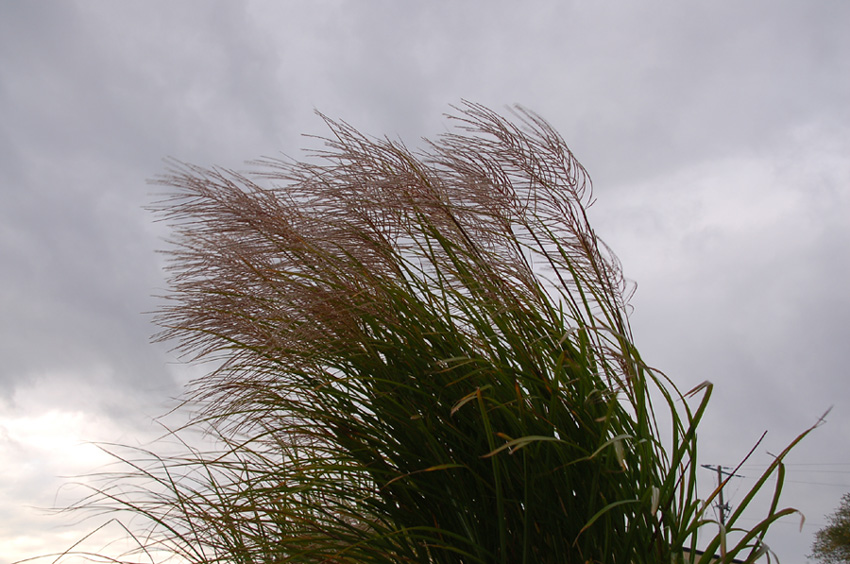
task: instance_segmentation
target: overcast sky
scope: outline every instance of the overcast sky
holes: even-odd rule
[[[687,389],[707,379],[717,387],[701,436],[700,464],[734,466],[766,429],[766,440],[727,490],[733,506],[771,457],[833,405],[828,421],[790,456],[785,501],[807,514],[802,533],[795,518],[777,525],[767,541],[785,563],[804,562],[814,533],[850,486],[850,345],[850,3],[843,0],[668,2],[589,1],[410,1],[30,1],[0,0],[0,563],[65,546],[83,531],[31,508],[51,506],[64,476],[86,471],[106,460],[84,441],[146,442],[158,431],[152,419],[169,409],[190,373],[164,346],[149,344],[155,329],[149,316],[165,286],[161,250],[166,232],[143,207],[155,199],[146,180],[163,171],[165,156],[203,165],[241,166],[246,160],[316,145],[300,135],[323,133],[316,109],[369,133],[403,138],[409,146],[445,130],[448,107],[464,98],[499,109],[518,102],[539,113],[560,131],[593,179],[597,201],[590,213],[598,234],[620,255],[627,276],[638,283],[632,325],[642,356]],[[707,489],[715,476],[703,470]]]

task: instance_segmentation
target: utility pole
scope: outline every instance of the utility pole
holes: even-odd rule
[[[717,474],[718,492],[718,502],[716,506],[718,508],[720,524],[725,527],[726,512],[732,508],[728,504],[724,502],[723,489],[726,480],[730,477],[743,477],[743,476],[726,471],[732,468],[715,465],[702,464],[701,466],[710,470],[715,470]],[[724,475],[729,476],[724,479]]]

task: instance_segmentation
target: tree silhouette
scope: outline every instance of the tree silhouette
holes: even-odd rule
[[[834,513],[827,517],[829,524],[817,532],[815,540],[812,546],[812,557],[821,562],[828,564],[850,563],[850,492],[843,495],[839,506]]]

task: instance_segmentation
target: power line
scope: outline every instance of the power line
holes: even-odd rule
[[[724,502],[723,493],[723,487],[731,477],[739,477],[743,478],[743,476],[729,472],[732,468],[715,465],[702,464],[701,466],[711,470],[715,470],[717,474],[718,490],[718,502],[716,505],[719,515],[719,520],[721,525],[725,526],[725,519],[726,511],[730,510],[731,506],[727,503]],[[724,475],[728,476],[724,479]]]
[[[850,462],[845,463],[786,463],[783,465],[787,467],[816,466],[846,466],[850,467]],[[742,468],[758,468],[770,466],[770,464],[753,464],[750,463],[741,465]]]
[[[785,479],[782,483],[790,483],[810,485],[814,485],[836,487],[841,487],[850,489],[850,484],[827,483],[821,482],[816,482],[797,480],[791,480]],[[775,482],[777,478],[773,477],[768,480],[774,482]],[[756,479],[754,478],[749,478],[745,476],[741,476],[742,478],[751,479]]]

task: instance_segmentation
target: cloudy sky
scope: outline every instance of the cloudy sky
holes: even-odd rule
[[[300,135],[323,133],[316,109],[369,133],[404,139],[410,145],[445,130],[448,106],[466,98],[498,109],[518,102],[540,113],[560,131],[593,178],[597,201],[590,214],[598,232],[620,256],[627,276],[638,283],[631,323],[642,355],[686,389],[708,379],[717,387],[701,436],[701,464],[735,466],[766,429],[768,436],[726,492],[733,506],[771,457],[833,405],[828,421],[790,455],[786,502],[807,514],[802,533],[797,518],[776,525],[768,541],[785,563],[804,562],[815,531],[850,486],[850,386],[848,380],[850,292],[850,4],[842,0],[670,2],[529,1],[405,2],[387,1],[64,1],[0,2],[0,563],[66,546],[86,529],[36,510],[63,498],[62,477],[89,471],[106,460],[87,440],[143,444],[160,431],[152,420],[172,406],[187,378],[198,372],[181,364],[165,345],[151,345],[151,316],[165,285],[160,250],[167,232],[142,208],[155,199],[146,180],[163,171],[163,158],[234,167],[256,157],[316,146]],[[715,477],[703,470],[707,489]]]

